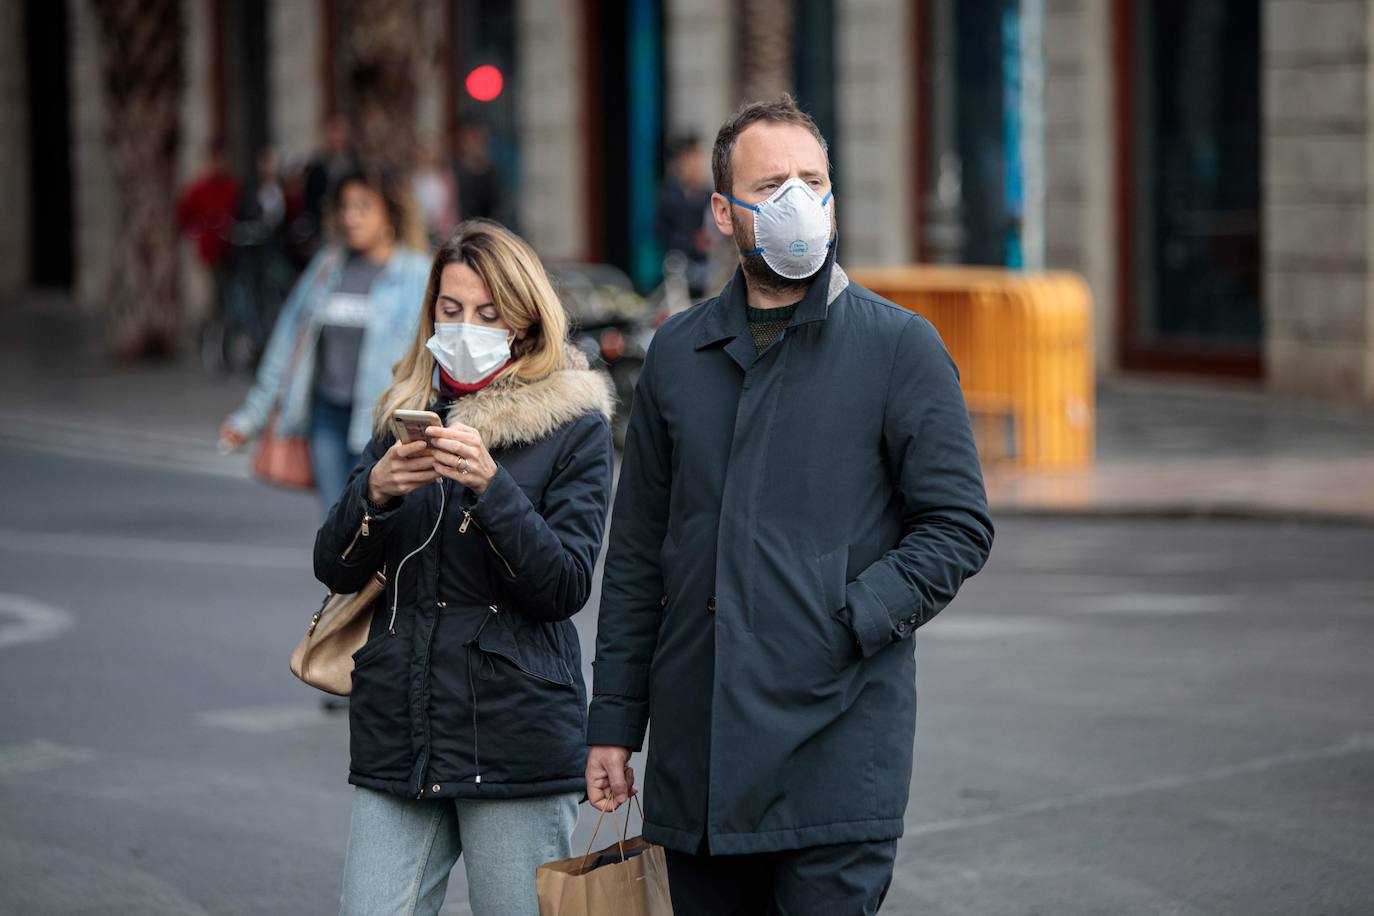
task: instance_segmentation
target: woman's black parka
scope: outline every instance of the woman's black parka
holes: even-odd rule
[[[316,577],[335,593],[354,593],[381,567],[389,584],[375,611],[369,641],[356,653],[350,709],[351,784],[413,797],[510,798],[584,790],[586,702],[578,636],[570,618],[587,603],[605,522],[612,481],[611,397],[606,380],[570,351],[570,366],[537,383],[497,384],[435,408],[449,420],[473,425],[481,434],[499,468],[482,498],[443,477],[374,514],[364,498],[369,472],[394,441],[389,435],[375,438],[317,536],[314,558]]]

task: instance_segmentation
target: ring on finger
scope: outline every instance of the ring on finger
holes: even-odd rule
[[[457,470],[460,475],[465,475],[467,472],[467,457],[460,457],[457,464]]]

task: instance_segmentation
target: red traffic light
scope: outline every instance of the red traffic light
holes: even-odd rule
[[[490,65],[483,65],[475,68],[466,77],[465,86],[471,97],[478,101],[487,102],[494,100],[499,96],[503,89],[504,79],[501,72],[497,67]]]

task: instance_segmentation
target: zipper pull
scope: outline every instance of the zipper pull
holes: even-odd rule
[[[464,509],[464,517],[458,529],[458,530],[461,535],[466,533],[472,521],[472,515],[470,511]]]
[[[362,521],[360,532],[361,536],[366,537],[370,535],[370,522],[372,519],[370,512],[365,512]]]

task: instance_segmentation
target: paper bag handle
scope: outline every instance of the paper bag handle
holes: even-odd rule
[[[597,835],[607,812],[602,808],[599,815],[589,846],[582,865],[584,870],[594,848]],[[630,811],[628,805],[622,834],[617,843],[623,863],[626,858],[623,844],[628,840],[628,832],[630,820]],[[631,797],[639,811],[642,824],[644,821],[644,817],[637,793]]]

